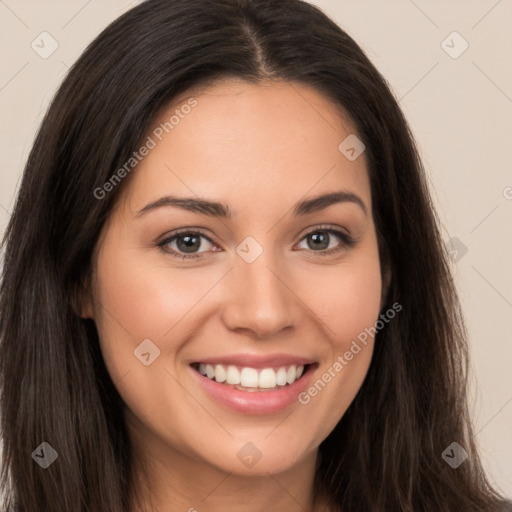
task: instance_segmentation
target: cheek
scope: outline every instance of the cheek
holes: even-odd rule
[[[154,418],[167,418],[163,411],[172,416],[185,416],[190,407],[185,400],[173,400],[173,393],[181,391],[174,378],[181,378],[176,372],[175,363],[181,347],[188,338],[190,329],[197,328],[197,324],[190,325],[187,315],[193,316],[194,308],[215,282],[214,276],[208,276],[201,272],[170,272],[168,268],[147,264],[147,255],[130,250],[114,251],[115,243],[104,246],[104,251],[98,255],[95,294],[95,318],[103,357],[110,376],[128,409],[135,412],[136,416],[146,427],[159,423]],[[145,346],[144,353],[149,352],[150,364],[146,366],[135,354],[141,354],[140,346]],[[144,340],[151,340],[152,346]]]
[[[163,370],[166,364],[176,359],[180,346],[180,340],[187,340],[188,315],[214,283],[200,273],[171,272],[161,266],[147,265],[147,255],[143,251],[125,250],[115,250],[116,244],[114,238],[111,243],[105,244],[97,259],[96,266],[96,285],[94,290],[95,308],[94,314],[104,360],[113,381],[127,403],[140,397],[140,404],[136,407],[142,411],[147,407],[142,397],[155,396],[154,389],[168,389],[170,377]],[[151,365],[145,366],[136,356],[146,352],[146,346],[150,348]],[[143,340],[150,340],[154,345],[148,344]],[[138,347],[145,347],[143,353]]]
[[[308,285],[308,305],[322,321],[325,326],[324,332],[332,344],[341,350],[354,339],[366,328],[374,325],[378,317],[380,308],[382,283],[377,249],[371,244],[370,250],[356,254],[349,260],[329,269],[323,269],[307,277]]]
[[[371,361],[373,349],[373,329],[380,313],[381,287],[381,277],[377,245],[372,243],[351,260],[347,259],[345,264],[337,266],[336,270],[314,279],[315,285],[309,295],[311,301],[309,305],[321,319],[324,326],[325,340],[322,362],[315,378],[308,389],[299,397],[299,402],[310,412],[305,421],[305,428],[311,429],[311,437],[319,442],[327,436],[347,410],[362,385]]]
[[[181,272],[173,271],[161,265],[148,265],[144,255],[128,252],[119,253],[114,257],[110,257],[107,249],[105,256],[98,258],[97,282],[101,284],[96,289],[96,295],[100,308],[99,322],[105,326],[112,323],[117,330],[121,329],[122,337],[141,341],[145,338],[162,340],[176,325],[181,329],[183,325],[182,320],[199,302],[216,281],[215,276],[206,274],[199,269],[185,270]]]
[[[379,264],[372,264],[371,266],[357,267],[349,275],[345,276],[339,288],[338,298],[331,307],[333,318],[333,331],[341,334],[344,341],[347,337],[354,338],[367,327],[374,325],[379,313],[381,294],[381,280]]]

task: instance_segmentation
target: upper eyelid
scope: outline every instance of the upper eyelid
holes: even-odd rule
[[[347,228],[341,228],[343,227],[327,224],[322,224],[315,226],[311,226],[301,231],[297,236],[300,236],[300,240],[309,234],[314,232],[323,230],[331,232],[339,232],[349,237],[353,237]]]
[[[206,239],[210,242],[214,244],[219,245],[212,236],[205,233],[199,228],[181,228],[170,235],[162,237],[160,244],[167,243],[172,240],[173,240],[180,235],[192,233],[193,234],[198,234]]]

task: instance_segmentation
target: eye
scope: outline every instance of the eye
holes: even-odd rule
[[[182,260],[191,260],[205,257],[204,253],[220,251],[213,241],[202,232],[188,228],[175,233],[161,241],[156,245],[164,252]],[[313,252],[320,256],[327,256],[352,247],[355,245],[356,241],[348,234],[340,230],[329,227],[320,226],[306,234],[300,241],[305,240],[308,247],[305,248],[298,246],[298,250]],[[339,240],[338,244],[334,243],[335,237]]]
[[[179,232],[178,232],[158,243],[158,247],[175,257],[185,259],[193,259],[200,258],[204,255],[201,253],[211,251],[211,246],[216,247],[210,238],[198,231],[184,230]],[[205,251],[198,252],[199,249],[204,247],[206,245]],[[201,241],[206,239],[206,244]]]
[[[340,230],[329,227],[318,227],[305,235],[302,240],[305,240],[308,247],[305,248],[298,246],[300,250],[310,250],[322,256],[327,255],[331,255],[345,249],[352,248],[355,244],[355,240],[348,234]],[[341,243],[335,244],[335,238],[341,241]]]

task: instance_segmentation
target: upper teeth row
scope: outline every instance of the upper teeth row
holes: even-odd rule
[[[291,384],[300,378],[304,370],[304,366],[291,365],[288,369],[281,367],[276,371],[272,368],[264,368],[259,370],[245,366],[241,371],[234,365],[225,366],[220,364],[213,365],[200,363],[198,369],[201,374],[211,379],[215,378],[217,382],[225,382],[229,384],[255,388],[274,388],[276,385],[283,386],[287,384]]]

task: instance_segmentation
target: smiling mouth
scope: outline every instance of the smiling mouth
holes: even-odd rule
[[[301,379],[310,369],[313,365],[312,364],[300,365],[287,365],[276,367],[270,367],[257,369],[249,367],[239,367],[234,365],[212,364],[197,363],[190,364],[195,370],[203,376],[217,383],[242,391],[255,392],[276,391],[287,387]]]

